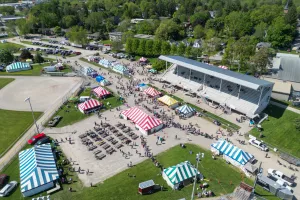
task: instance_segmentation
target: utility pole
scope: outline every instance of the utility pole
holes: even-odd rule
[[[198,173],[197,172],[194,178],[193,188],[191,196],[191,200],[195,199],[194,198],[195,184],[196,186],[197,177]],[[196,153],[196,158],[197,162],[196,169],[198,172],[198,165],[200,161],[200,154],[203,159],[204,157],[204,153],[200,153],[200,151],[197,155]]]
[[[256,193],[255,192],[255,188],[257,183],[257,176],[258,178],[257,174],[254,182],[252,194]],[[259,170],[258,173],[259,174],[261,170],[261,168],[262,162],[260,162],[258,170]]]
[[[34,114],[30,100],[30,97],[29,97],[25,99],[24,102],[28,101],[29,103],[32,114],[32,115],[34,122],[34,123],[36,127],[37,133],[39,133],[39,129],[37,123],[36,122],[36,118],[35,120]]]

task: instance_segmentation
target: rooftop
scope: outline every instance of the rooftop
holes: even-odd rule
[[[274,85],[273,84],[273,83],[247,75],[242,74],[225,69],[220,68],[215,66],[204,63],[189,59],[179,56],[167,56],[161,55],[158,59],[164,60],[168,62],[174,63],[181,66],[209,75],[238,84],[252,89],[257,90],[261,87]]]

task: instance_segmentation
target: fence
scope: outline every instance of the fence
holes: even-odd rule
[[[32,124],[32,126],[27,129],[15,140],[13,144],[9,146],[5,152],[1,154],[0,159],[0,170],[4,168],[5,166],[11,162],[17,153],[21,150],[27,142],[33,135],[37,134],[36,129],[34,124]],[[39,128],[39,130],[41,133],[44,129],[44,124],[46,124],[51,118],[60,108],[73,94],[77,94],[79,90],[83,87],[84,81],[82,80],[81,82],[77,84],[66,94],[52,106],[46,110],[42,116],[36,122]]]

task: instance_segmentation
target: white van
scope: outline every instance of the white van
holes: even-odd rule
[[[91,99],[89,96],[80,96],[79,101],[82,103]]]

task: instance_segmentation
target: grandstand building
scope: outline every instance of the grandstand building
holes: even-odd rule
[[[202,98],[203,101],[207,103],[216,103],[226,111],[229,112],[232,110],[245,115],[250,118],[253,118],[263,111],[269,103],[274,83],[269,82],[255,77],[238,73],[211,65],[193,60],[178,56],[165,56],[161,55],[159,59],[172,63],[171,67],[162,75],[162,79],[172,84],[194,93]]]

